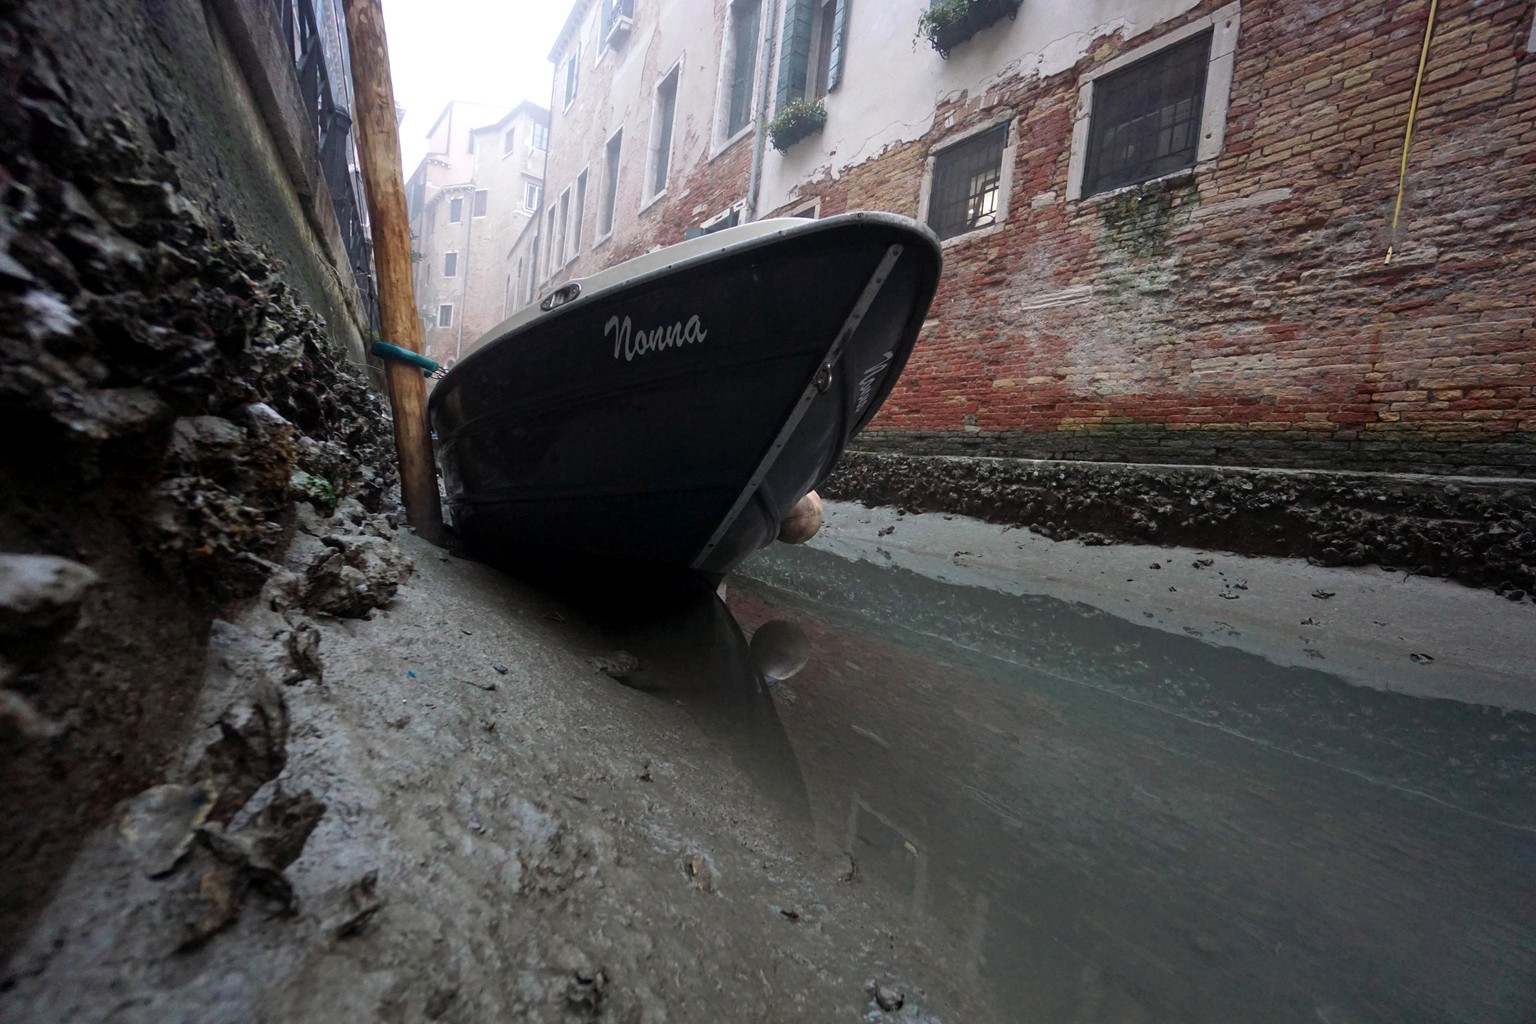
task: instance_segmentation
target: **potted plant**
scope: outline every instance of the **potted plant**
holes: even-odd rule
[[[811,135],[821,131],[825,124],[827,115],[824,103],[819,100],[794,99],[784,104],[774,118],[768,123],[767,130],[773,147],[781,153],[786,152],[794,144]]]
[[[942,58],[947,59],[951,50],[1003,17],[1016,18],[1022,0],[936,0],[919,18],[918,37],[927,39]]]

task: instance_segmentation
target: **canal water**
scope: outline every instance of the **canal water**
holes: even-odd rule
[[[774,545],[730,578],[723,602],[706,588],[681,607],[614,636],[645,660],[654,689],[689,706],[776,803],[787,827],[802,826],[847,858],[848,877],[935,955],[934,1006],[965,1005],[967,1015],[1000,1022],[1536,1022],[1536,716],[1352,685],[1316,669],[1283,666],[1212,641],[1158,630],[1051,597],[1007,595],[841,558],[825,551]]]

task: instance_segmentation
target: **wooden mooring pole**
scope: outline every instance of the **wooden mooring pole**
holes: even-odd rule
[[[346,0],[344,6],[354,84],[354,127],[370,217],[383,340],[417,352],[422,351],[422,326],[416,312],[412,284],[411,246],[394,98],[381,0]],[[426,410],[424,380],[420,370],[394,360],[384,361],[393,416],[403,498],[408,522],[422,538],[440,546],[445,539]]]

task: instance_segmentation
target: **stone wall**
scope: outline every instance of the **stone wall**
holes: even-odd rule
[[[1219,7],[1207,1],[1137,36],[1102,35],[1070,70],[1040,78],[1022,69],[976,89],[942,97],[927,135],[854,166],[807,181],[783,210],[818,195],[824,216],[850,208],[919,212],[924,165],[935,146],[969,128],[1009,121],[1014,145],[1006,222],[946,242],[946,272],[927,327],[904,377],[859,445],[873,450],[1119,460],[1414,470],[1536,476],[1536,286],[1529,262],[1536,245],[1536,55],[1527,46],[1533,8],[1523,0],[1441,6],[1423,85],[1400,227],[1391,233],[1402,139],[1428,11],[1421,0],[1331,0],[1301,5],[1243,2],[1224,144],[1217,158],[1173,179],[1080,200],[1066,198],[1075,111],[1082,75]]]
[[[358,313],[303,107],[274,106],[294,83],[286,50],[264,21],[272,7],[262,0],[206,7],[191,0],[50,5],[0,0],[0,334],[0,431],[12,441],[0,450],[0,766],[6,781],[0,801],[0,958],[8,952],[85,835],[121,798],[161,779],[193,723],[212,622],[263,587],[291,537],[297,501],[375,512],[394,507],[393,445],[383,403],[353,360],[362,358]],[[262,759],[245,721],[229,720],[234,759]]]

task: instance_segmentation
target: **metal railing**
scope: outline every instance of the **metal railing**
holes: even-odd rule
[[[285,42],[292,58],[302,98],[318,144],[321,167],[332,202],[355,283],[362,295],[369,328],[377,336],[379,321],[372,246],[359,199],[362,186],[350,165],[350,135],[352,120],[348,111],[336,101],[337,94],[326,58],[325,43],[316,14],[314,0],[273,0]],[[345,39],[335,41],[344,48]]]

